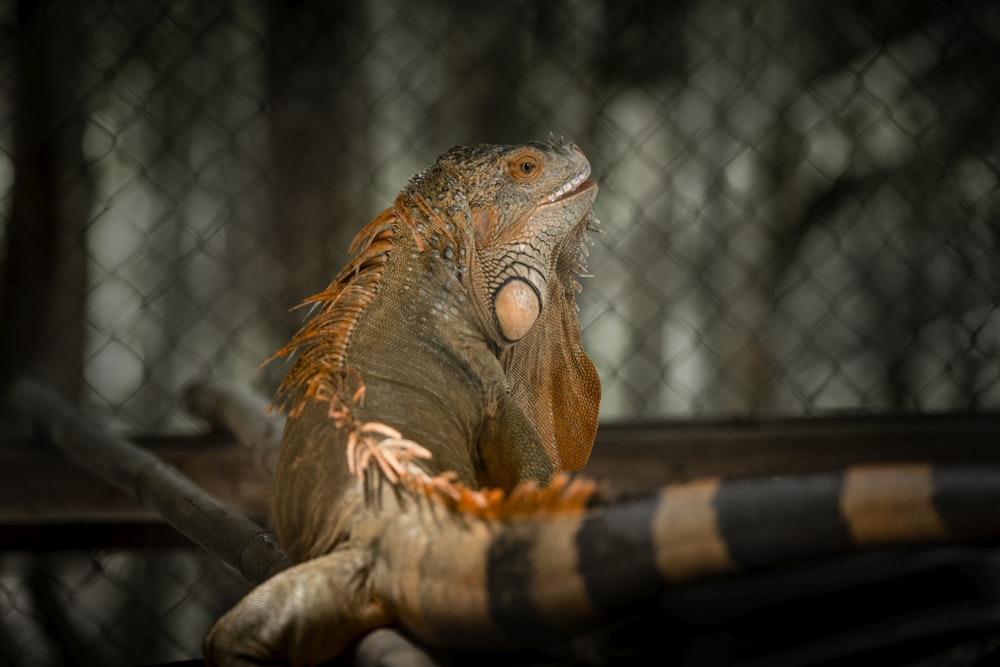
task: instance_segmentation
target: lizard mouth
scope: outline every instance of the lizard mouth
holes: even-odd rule
[[[596,181],[589,178],[591,169],[587,168],[562,185],[553,193],[546,198],[545,203],[548,204],[556,203],[573,197],[596,186]]]

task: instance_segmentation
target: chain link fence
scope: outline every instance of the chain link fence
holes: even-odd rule
[[[10,552],[0,556],[0,660],[7,665],[123,665],[185,660],[200,654],[201,641],[208,627],[246,592],[246,581],[205,553],[185,548],[162,549],[158,548],[28,553]]]
[[[117,431],[186,434],[198,428],[179,403],[183,385],[212,373],[272,392],[284,367],[257,367],[301,325],[302,312],[288,309],[324,286],[343,263],[352,234],[392,201],[409,176],[454,144],[505,143],[565,134],[586,151],[601,188],[595,208],[606,233],[597,238],[580,302],[584,344],[603,380],[603,421],[744,416],[789,417],[820,414],[996,411],[1000,405],[1000,9],[990,2],[781,3],[723,0],[671,3],[608,0],[492,3],[473,9],[458,0],[333,2],[161,2],[0,0],[0,239],[4,252],[0,303],[3,369],[31,371]],[[12,604],[0,624],[7,635],[36,616],[22,605],[24,556],[6,558],[0,592]],[[104,613],[115,594],[66,585],[65,601],[107,618],[98,632],[110,642],[119,627]],[[58,658],[32,638],[6,657],[10,664],[50,664]],[[108,556],[82,555],[76,566],[111,582]],[[157,596],[159,626],[171,626],[178,611]],[[209,615],[193,625],[194,652]]]

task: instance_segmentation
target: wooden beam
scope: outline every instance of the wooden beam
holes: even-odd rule
[[[0,439],[0,523],[26,522],[160,521],[159,514],[72,461],[44,439],[23,435]],[[270,481],[259,475],[245,454],[228,434],[216,433],[189,437],[156,439],[140,438],[136,442],[178,470],[212,495],[255,520],[266,521],[269,516]]]
[[[637,425],[602,425],[586,474],[620,483],[646,486],[710,475],[729,477],[786,474],[835,468],[854,462],[896,460],[930,460],[940,462],[1000,461],[1000,413],[970,416],[932,416],[833,418],[774,421],[698,421]],[[160,521],[158,515],[72,462],[44,440],[24,435],[0,438],[0,519],[1,523],[96,521]],[[269,515],[270,482],[228,433],[216,433],[168,438],[135,438],[135,442],[175,467],[206,491],[255,520],[266,523]]]
[[[601,427],[587,471],[590,475],[642,485],[651,485],[708,476],[720,476],[726,478],[792,474],[837,469],[853,463],[897,461],[926,461],[945,463],[1000,461],[1000,412],[971,415],[928,415],[828,417],[779,420],[681,421],[642,425],[606,425]]]

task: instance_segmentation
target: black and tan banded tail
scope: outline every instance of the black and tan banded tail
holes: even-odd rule
[[[436,645],[479,647],[525,645],[578,633],[674,583],[682,583],[738,571],[862,549],[911,544],[994,539],[1000,537],[1000,468],[987,466],[945,467],[910,464],[853,466],[838,472],[738,481],[707,479],[666,486],[642,496],[599,502],[578,511],[494,519],[437,516],[419,536],[405,520],[388,530],[381,546],[386,557],[372,572],[373,582],[388,611],[417,636]]]

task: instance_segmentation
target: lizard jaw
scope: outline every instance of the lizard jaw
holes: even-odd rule
[[[546,198],[543,205],[551,204],[561,202],[596,186],[596,181],[590,179],[590,167],[588,166]]]

